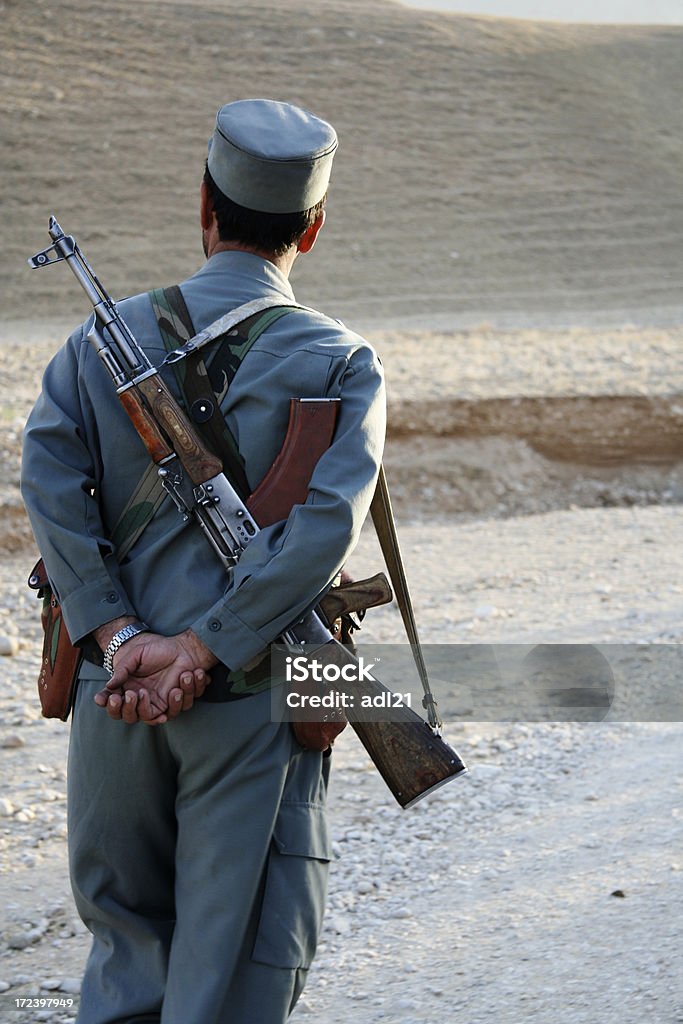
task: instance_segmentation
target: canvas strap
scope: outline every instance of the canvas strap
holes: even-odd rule
[[[201,429],[207,440],[224,461],[224,469],[241,497],[246,500],[249,491],[242,460],[231,434],[220,411],[220,402],[246,354],[267,327],[296,307],[277,304],[270,298],[242,305],[216,321],[201,334],[218,341],[218,326],[228,331],[229,343],[219,346],[207,368],[201,356],[194,354],[172,365],[189,414]],[[166,497],[155,463],[149,463],[112,531],[112,542],[119,561],[123,560],[140,537]],[[157,289],[149,293],[163,342],[169,353],[195,337],[192,321],[180,288],[174,286],[166,289]]]
[[[377,484],[370,508],[372,518],[403,622],[423,688],[424,694],[422,703],[427,713],[429,724],[436,733],[440,734],[442,725],[436,709],[437,703],[432,692],[417,628],[413,607],[398,539],[384,467],[381,465]]]
[[[212,341],[220,340],[214,329],[220,324],[226,331],[205,363],[201,350],[207,343],[206,339],[188,354],[186,358],[172,362],[178,385],[186,403],[189,416],[201,431],[212,450],[222,459],[224,471],[242,499],[246,500],[250,493],[242,458],[221,411],[221,402],[246,355],[264,331],[274,322],[298,307],[264,299],[239,306],[205,329],[197,338],[210,337]],[[163,342],[168,352],[173,352],[195,338],[191,318],[180,287],[174,286],[149,292]]]
[[[166,496],[166,493],[161,486],[158,473],[158,468],[155,463],[150,462],[119,518],[112,532],[111,538],[118,562],[122,561],[142,534]]]

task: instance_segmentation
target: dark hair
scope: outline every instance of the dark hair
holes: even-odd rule
[[[218,188],[206,166],[204,174],[204,179],[217,221],[220,241],[236,242],[248,247],[275,255],[281,255],[292,245],[296,243],[319,216],[325,206],[326,196],[312,208],[302,212],[280,214],[257,211],[241,206],[230,199]]]

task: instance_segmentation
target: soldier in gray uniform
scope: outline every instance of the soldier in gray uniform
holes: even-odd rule
[[[78,910],[94,937],[82,987],[79,1024],[279,1024],[287,1019],[306,981],[323,914],[330,849],[325,804],[329,760],[326,739],[312,723],[302,745],[286,723],[271,722],[269,690],[232,692],[229,682],[324,593],[355,545],[372,496],[381,459],[385,422],[384,380],[376,355],[362,338],[315,311],[296,309],[268,327],[246,356],[220,404],[253,490],[265,475],[283,443],[291,397],[330,397],[342,400],[334,438],[314,470],[307,501],[251,541],[230,580],[194,523],[185,523],[167,498],[124,558],[118,559],[111,539],[114,527],[147,466],[147,455],[87,337],[88,323],[77,329],[49,365],[25,434],[22,490],[34,531],[73,642],[86,646],[93,638],[114,663],[115,686],[106,691],[107,672],[87,660],[81,669],[72,723],[69,759],[69,842],[71,877]],[[337,139],[331,125],[298,108],[266,99],[228,103],[218,114],[201,195],[201,224],[206,263],[180,287],[196,332],[247,300],[271,297],[285,306],[295,301],[288,279],[296,255],[309,252],[324,221],[324,201]],[[166,355],[149,298],[144,293],[119,304],[124,318],[156,366]],[[228,685],[212,683],[223,665],[229,670]]]

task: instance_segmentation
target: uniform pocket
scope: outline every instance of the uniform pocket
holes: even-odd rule
[[[310,967],[315,952],[324,912],[331,847],[325,809],[322,805],[284,802],[280,807],[268,859],[261,915],[251,960],[277,967],[293,969]]]

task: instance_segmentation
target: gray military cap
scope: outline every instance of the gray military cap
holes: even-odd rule
[[[331,125],[303,109],[290,104],[266,99],[251,99],[228,103],[218,111],[214,133],[209,143],[208,168],[215,183],[224,194],[241,206],[268,213],[291,213],[309,209],[321,200],[327,191],[334,154],[338,144],[336,133]]]

